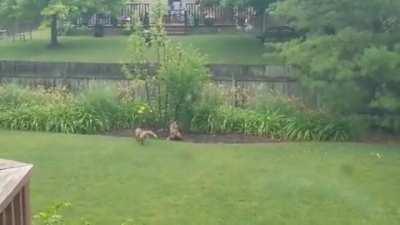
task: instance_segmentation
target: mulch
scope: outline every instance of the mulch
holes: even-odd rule
[[[278,141],[265,137],[236,134],[227,134],[217,135],[205,134],[189,133],[185,133],[183,142],[196,143],[228,143],[232,144],[241,143],[277,143]],[[123,129],[121,130],[115,130],[108,133],[106,135],[118,137],[134,137],[133,129]],[[166,139],[168,135],[168,132],[164,130],[158,130],[154,132],[162,139]]]
[[[189,133],[185,133],[183,142],[194,143],[217,143],[226,144],[265,143],[280,143],[281,141],[270,139],[272,138],[265,137],[237,134],[221,134],[215,135],[207,134]],[[393,144],[397,145],[400,144],[400,135],[393,135],[378,133],[370,133],[359,139],[353,142],[359,143],[378,144]],[[120,130],[115,130],[105,134],[105,135],[119,137],[134,137],[133,129],[122,129]],[[162,139],[166,139],[169,133],[165,130],[156,130],[155,133]]]

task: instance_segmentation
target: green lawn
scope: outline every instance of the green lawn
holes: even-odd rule
[[[95,38],[90,36],[68,37],[64,37],[60,38],[62,45],[61,49],[51,49],[47,48],[48,42],[48,37],[47,32],[36,32],[32,41],[17,41],[15,42],[0,40],[0,59],[19,60],[46,61],[69,61],[92,62],[121,62],[126,60],[127,54],[127,36],[113,36],[101,38]],[[265,50],[261,42],[254,37],[247,34],[214,34],[212,35],[192,35],[172,37],[171,38],[180,42],[185,46],[192,46],[208,56],[208,63],[246,64],[263,64],[268,62],[262,57]]]
[[[173,143],[164,141],[153,141],[144,146],[140,146],[131,139],[99,136],[75,136],[51,134],[0,131],[0,158],[14,159],[35,164],[32,188],[33,207],[35,212],[45,208],[59,201],[72,201],[73,207],[67,214],[69,218],[76,221],[83,216],[98,225],[117,225],[127,218],[134,218],[137,225],[218,225],[222,224],[237,225],[293,224],[300,225],[398,225],[400,220],[400,146],[388,145],[313,143],[231,145]]]

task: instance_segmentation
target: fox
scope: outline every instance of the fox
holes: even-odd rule
[[[149,130],[143,130],[142,128],[139,128],[135,129],[135,136],[136,140],[139,144],[144,145],[146,139],[151,138],[158,138],[158,137],[153,131]]]
[[[167,139],[167,140],[171,140],[178,141],[183,140],[183,135],[176,121],[173,121],[169,126],[169,135]]]

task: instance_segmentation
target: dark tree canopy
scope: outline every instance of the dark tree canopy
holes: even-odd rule
[[[383,114],[400,114],[400,1],[395,0],[285,0],[276,4],[274,13],[285,16],[294,27],[307,31],[306,40],[297,40],[287,43],[276,45],[284,59],[286,63],[296,66],[302,74],[303,82],[307,87],[321,93],[321,105],[340,112],[356,112],[365,111]]]
[[[262,12],[263,12],[273,3],[277,2],[279,0],[222,0],[222,4],[224,5],[243,6],[249,6],[254,7],[257,11]]]
[[[60,18],[67,18],[68,16],[73,14],[78,15],[111,12],[111,13],[115,12],[120,8],[124,1],[125,0],[0,0],[0,16],[2,19],[0,23],[7,24],[20,21],[35,19],[43,19],[50,22],[51,34],[51,39],[50,46],[57,46],[58,44],[57,23]]]

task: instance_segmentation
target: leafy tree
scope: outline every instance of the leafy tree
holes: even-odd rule
[[[79,9],[70,16],[75,19],[79,17],[84,19],[84,21],[88,21],[94,14],[96,16],[95,21],[95,29],[99,27],[99,25],[102,29],[102,24],[98,24],[99,20],[102,16],[109,15],[113,16],[117,14],[122,7],[126,0],[90,0],[84,1],[80,0],[82,1],[77,1],[76,7]]]
[[[70,12],[71,11],[75,9],[74,4],[70,4],[73,2],[58,0],[50,0],[46,2],[48,3],[43,5],[44,7],[41,12],[41,14],[49,19],[50,19],[51,38],[50,43],[50,47],[55,47],[59,45],[58,38],[58,27],[57,27],[59,19],[67,16]]]
[[[0,14],[3,23],[9,24],[14,23],[21,21],[25,21],[29,20],[40,19],[44,17],[50,20],[51,28],[51,39],[50,46],[54,47],[58,45],[57,30],[57,23],[59,19],[66,16],[72,11],[77,9],[76,5],[81,0],[0,0]]]
[[[277,2],[279,0],[221,0],[221,4],[227,6],[232,6],[245,7],[249,7],[247,6],[253,7],[256,9],[257,13],[264,13],[267,8],[273,3]]]
[[[46,4],[42,4],[43,7],[42,14],[51,20],[51,46],[58,46],[57,33],[57,22],[59,18],[65,18],[69,15],[83,16],[90,19],[90,16],[99,14],[102,15],[109,13],[113,14],[117,12],[122,6],[125,0],[66,0],[38,0],[41,1],[45,1]],[[96,19],[96,26],[97,24],[97,17]]]
[[[285,0],[277,3],[274,8],[274,13],[288,17],[291,25],[299,29],[307,31],[306,38],[302,40],[296,40],[276,46],[286,63],[293,65],[298,68],[304,85],[320,96],[319,105],[334,111],[343,113],[366,112],[387,116],[391,114],[400,114],[400,25],[400,1],[392,0],[293,0]]]
[[[122,7],[126,0],[88,0],[84,1],[80,0],[81,1],[77,1],[76,5],[79,9],[78,13],[81,15],[86,15],[91,16],[97,13],[103,14],[108,13],[114,14],[118,12]]]
[[[24,20],[30,20],[34,18],[39,18],[43,17],[50,21],[51,37],[50,46],[54,47],[59,45],[58,39],[57,26],[59,19],[72,15],[93,15],[97,13],[114,13],[119,9],[120,9],[125,0],[0,0],[0,15],[2,19],[0,23],[9,23]]]
[[[10,26],[11,25],[17,21],[35,21],[40,18],[40,13],[38,13],[38,6],[35,1],[17,0],[0,0],[0,25],[6,26]]]

